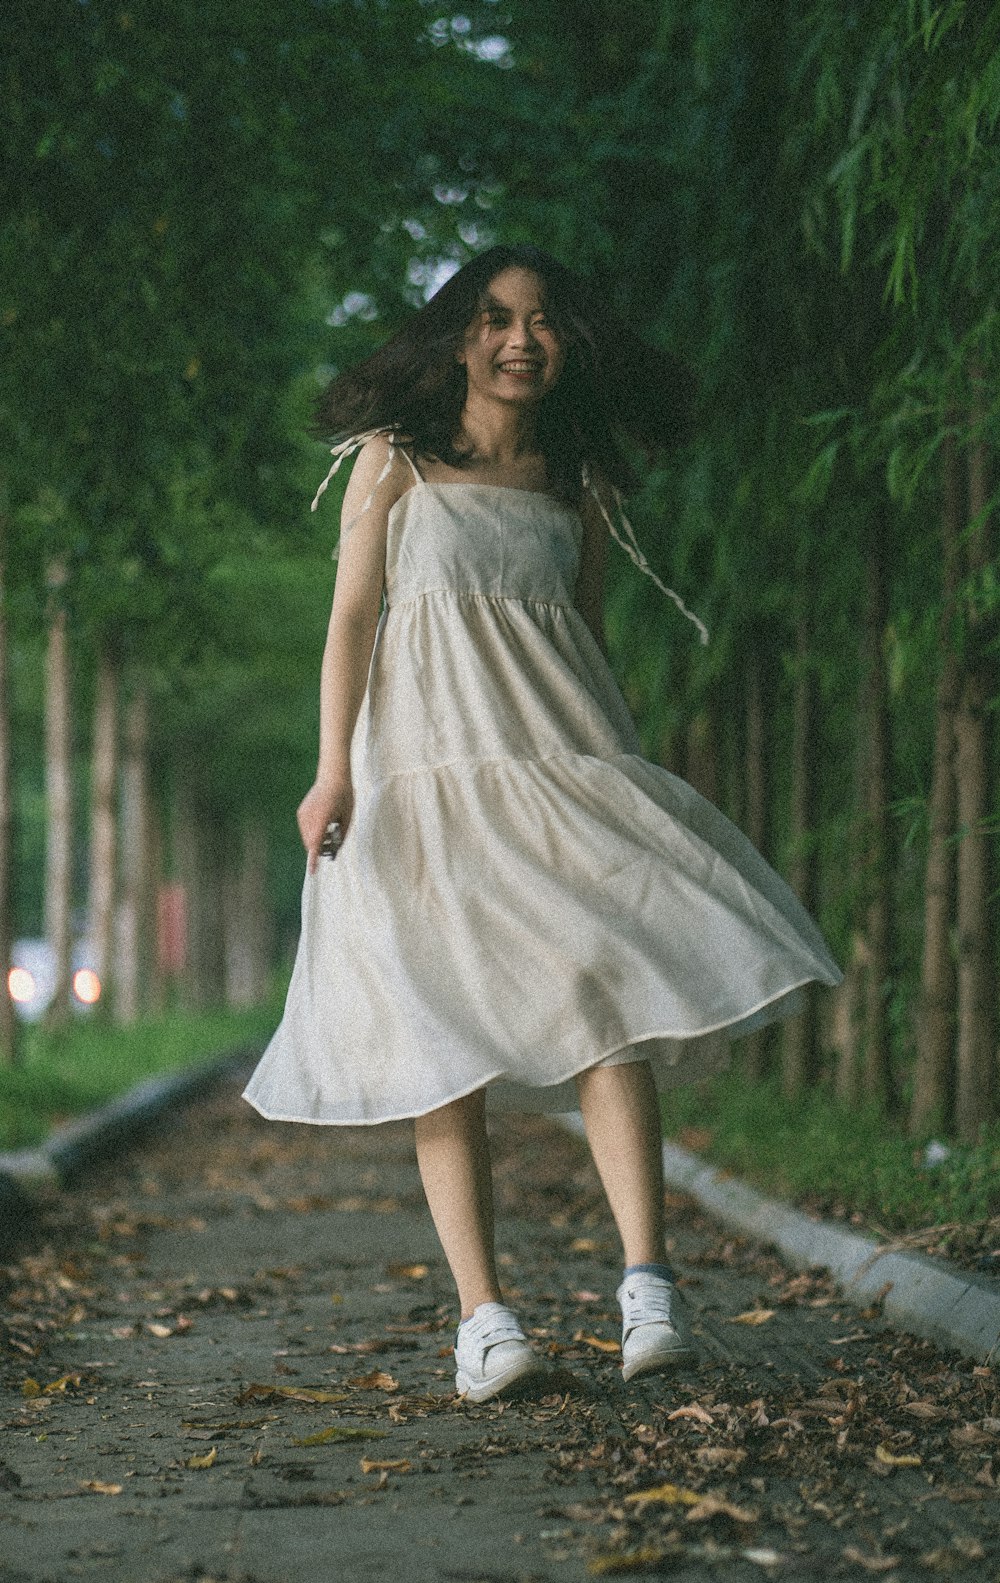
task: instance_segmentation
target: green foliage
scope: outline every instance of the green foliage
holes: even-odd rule
[[[74,655],[74,704],[83,753],[95,649],[108,650],[130,687],[140,672],[154,699],[153,753],[161,802],[182,773],[225,826],[250,814],[271,821],[278,890],[290,908],[290,876],[302,877],[293,811],[313,772],[320,653],[332,584],[328,553],[311,569],[308,503],[322,459],[303,436],[323,354],[360,355],[410,303],[413,254],[432,262],[476,237],[434,190],[458,186],[462,123],[476,115],[471,82],[505,74],[476,58],[472,46],[495,26],[493,6],[473,6],[469,25],[441,43],[420,0],[232,8],[183,0],[165,15],[143,4],[124,8],[97,0],[52,15],[15,2],[0,20],[7,125],[0,246],[4,354],[0,362],[0,503],[8,523],[19,777],[17,929],[38,928],[41,708],[19,656],[39,657],[48,564],[63,562]],[[359,289],[382,319],[326,329],[337,302]]]
[[[145,1079],[192,1066],[245,1044],[253,1045],[267,1039],[280,1015],[281,999],[274,993],[265,1005],[245,1011],[221,1010],[199,1013],[176,1012],[165,1018],[150,1018],[128,1029],[111,1029],[96,1020],[78,1020],[63,1034],[48,1033],[36,1024],[24,1030],[21,1065],[0,1069],[0,1149],[16,1149],[37,1144],[57,1125],[109,1101]]]
[[[665,1133],[670,1137],[694,1128],[698,1147],[713,1163],[734,1171],[764,1191],[825,1212],[859,1215],[869,1226],[888,1231],[906,1231],[937,1224],[986,1220],[1000,1215],[1000,1129],[974,1147],[955,1147],[947,1160],[929,1169],[922,1164],[925,1140],[908,1140],[873,1107],[843,1107],[819,1088],[790,1101],[776,1080],[748,1083],[739,1069],[737,1052],[733,1069],[710,1082],[671,1094],[663,1103]]]

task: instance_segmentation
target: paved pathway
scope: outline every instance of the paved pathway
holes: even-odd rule
[[[703,1355],[674,1379],[622,1386],[617,1356],[616,1239],[584,1146],[546,1120],[502,1117],[495,1123],[501,1258],[508,1293],[554,1366],[550,1385],[534,1399],[476,1407],[455,1401],[451,1352],[454,1310],[449,1281],[424,1207],[406,1126],[354,1131],[266,1124],[240,1099],[238,1082],[193,1109],[159,1139],[68,1193],[2,1275],[5,1319],[0,1377],[0,1573],[7,1583],[63,1583],[92,1576],[135,1583],[303,1583],[390,1578],[396,1583],[545,1583],[611,1575],[723,1580],[1000,1575],[1000,1396],[996,1374],[882,1328],[876,1309],[859,1319],[819,1276],[791,1276],[769,1255],[718,1230],[682,1199],[670,1199],[670,1237]]]

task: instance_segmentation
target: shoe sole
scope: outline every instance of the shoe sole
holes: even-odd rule
[[[548,1372],[547,1365],[536,1359],[512,1365],[503,1373],[488,1380],[477,1383],[471,1382],[461,1371],[456,1374],[456,1393],[466,1400],[477,1404],[490,1399],[516,1385],[538,1378]]]
[[[650,1354],[630,1365],[623,1365],[622,1370],[623,1380],[626,1382],[636,1377],[647,1373],[668,1371],[683,1363],[690,1362],[694,1356],[694,1349],[685,1346]]]

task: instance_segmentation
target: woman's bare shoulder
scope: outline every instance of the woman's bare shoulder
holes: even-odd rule
[[[383,517],[415,481],[413,472],[400,452],[404,440],[387,429],[374,435],[364,443],[358,452],[344,496],[343,521],[350,522],[365,509],[366,503]]]

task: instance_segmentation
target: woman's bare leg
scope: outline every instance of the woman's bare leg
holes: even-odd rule
[[[603,1067],[595,1066],[577,1075],[576,1083],[587,1139],[622,1240],[625,1265],[659,1263],[665,1260],[664,1191],[662,1164],[662,1130],[656,1087],[648,1061],[638,1061]]]
[[[485,1090],[480,1090],[415,1119],[416,1152],[422,1181],[434,1224],[458,1290],[462,1319],[469,1317],[481,1302],[501,1301],[494,1249],[494,1217],[491,1163],[485,1121]]]

